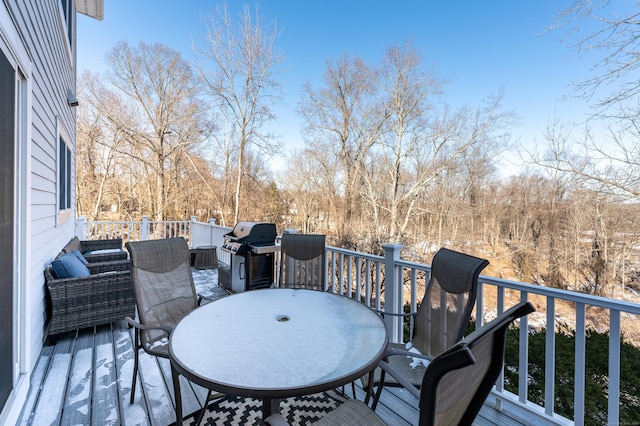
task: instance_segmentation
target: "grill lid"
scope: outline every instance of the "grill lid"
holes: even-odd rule
[[[251,222],[238,222],[230,233],[224,235],[231,241],[247,244],[274,244],[277,235],[275,223]]]

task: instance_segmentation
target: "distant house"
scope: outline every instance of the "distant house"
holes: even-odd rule
[[[33,369],[43,346],[46,314],[46,298],[43,271],[61,249],[74,235],[75,204],[76,90],[76,11],[100,20],[103,16],[103,0],[4,0],[0,6],[0,292],[0,424],[14,424],[25,401]]]

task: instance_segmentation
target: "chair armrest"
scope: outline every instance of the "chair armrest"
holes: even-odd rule
[[[54,291],[64,285],[79,285],[92,286],[85,290],[92,292],[95,292],[99,285],[113,285],[131,287],[131,291],[133,291],[130,281],[130,274],[128,270],[124,271],[104,271],[112,273],[103,273],[99,272],[88,276],[67,278],[54,278],[50,266],[45,272],[45,281],[50,290]]]
[[[401,355],[410,357],[415,358],[425,359],[430,361],[434,357],[415,352],[413,352],[396,348],[387,348],[382,359],[386,359],[390,356],[397,356]]]
[[[172,327],[157,327],[147,326],[140,323],[136,321],[130,317],[125,317],[125,321],[131,326],[137,329],[144,330],[161,330],[167,333],[169,336],[173,329]]]
[[[200,306],[202,301],[204,300],[205,301],[211,302],[216,300],[216,298],[207,296],[205,295],[197,293],[198,302],[198,306]]]
[[[84,240],[80,241],[81,252],[84,253],[90,251],[100,250],[115,249],[123,250],[123,240],[120,238],[112,238],[114,239],[92,240]]]
[[[374,311],[383,316],[387,315],[392,316],[400,316],[402,317],[413,316],[417,315],[417,312],[401,313],[392,313],[384,311],[378,310],[374,310]]]
[[[388,363],[384,361],[380,361],[378,367],[382,369],[385,373],[389,374],[395,378],[400,385],[409,391],[413,395],[420,400],[420,389],[416,388],[406,377],[398,372]],[[384,384],[384,373],[381,377],[381,381],[379,385],[381,388]]]
[[[121,251],[122,252],[106,253],[101,253],[83,254],[83,256],[89,263],[102,262],[116,261],[121,260],[127,260],[128,258],[127,252]]]
[[[92,275],[101,273],[106,272],[112,272],[114,271],[121,272],[130,271],[130,260],[119,260],[117,261],[88,263],[87,267]]]

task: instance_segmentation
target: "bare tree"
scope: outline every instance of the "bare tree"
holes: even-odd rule
[[[610,124],[606,132],[602,135],[596,136],[589,125],[582,129],[577,129],[567,123],[562,123],[558,120],[554,120],[549,126],[557,129],[562,128],[563,137],[559,139],[545,137],[547,153],[544,157],[534,153],[528,152],[530,162],[543,167],[552,168],[564,173],[572,175],[577,181],[589,186],[592,190],[636,201],[640,199],[640,145],[636,142],[640,136],[640,121],[630,118],[626,123],[620,122]],[[576,137],[576,132],[581,134]]]
[[[86,215],[92,220],[97,220],[103,209],[103,205],[109,203],[115,204],[119,211],[123,206],[117,192],[131,159],[126,159],[127,146],[132,132],[138,132],[135,112],[119,94],[107,88],[100,75],[85,72],[79,78],[81,105],[78,109],[78,123],[77,172],[79,212]]]
[[[217,178],[219,183],[214,194],[219,208],[220,224],[223,226],[233,226],[235,211],[233,200],[235,196],[233,176],[237,176],[237,152],[235,148],[235,136],[232,129],[232,125],[230,129],[223,121],[220,131],[215,133],[211,139],[212,150],[217,154],[211,158],[211,166],[212,172]]]
[[[221,7],[217,7],[214,14],[208,16],[204,19],[207,29],[203,48],[198,50],[199,55],[206,63],[200,67],[208,91],[214,100],[214,104],[231,128],[229,130],[234,137],[234,147],[237,153],[234,217],[234,221],[238,221],[242,204],[241,196],[246,168],[247,153],[253,145],[269,155],[278,148],[273,138],[266,130],[266,123],[275,118],[270,106],[279,99],[281,92],[276,75],[283,58],[275,46],[278,36],[276,22],[265,26],[256,8],[254,15],[246,4],[237,22],[233,20],[225,4]]]
[[[475,164],[473,170],[467,167],[467,187],[473,190],[476,184],[481,185],[479,169],[490,170],[492,159],[489,154],[497,152],[499,144],[508,141],[508,127],[513,114],[501,109],[502,92],[490,98],[476,110],[465,107],[453,113],[446,107],[440,107],[438,97],[442,92],[444,80],[424,70],[423,58],[409,42],[401,46],[397,45],[388,49],[383,62],[381,74],[381,84],[389,116],[389,130],[381,140],[381,173],[385,173],[384,186],[389,196],[381,207],[388,212],[389,240],[395,241],[405,234],[420,206],[421,198],[432,184],[436,183],[440,174],[457,169],[456,176],[464,177],[466,173],[460,173],[465,160],[470,165],[472,161],[484,162],[482,166]]]
[[[323,86],[315,90],[309,82],[305,83],[298,111],[305,123],[305,139],[311,146],[316,145],[322,150],[328,150],[338,156],[341,167],[340,173],[344,203],[338,234],[344,234],[358,208],[362,171],[369,151],[376,141],[384,120],[384,106],[375,98],[376,88],[376,72],[361,59],[357,57],[352,58],[345,54],[334,61],[328,61],[323,77]]]
[[[636,142],[640,133],[640,109],[638,99],[640,92],[640,82],[636,76],[640,66],[640,5],[639,1],[627,2],[614,2],[603,0],[586,1],[574,0],[569,7],[560,12],[557,28],[568,29],[567,38],[571,47],[582,53],[595,53],[598,57],[590,70],[590,77],[574,82],[578,94],[588,100],[593,100],[594,114],[584,129],[578,129],[582,134],[573,138],[572,146],[562,147],[563,151],[556,151],[558,169],[573,174],[591,185],[592,189],[636,200],[640,199],[640,147]]]
[[[210,132],[210,125],[205,114],[205,106],[198,98],[198,81],[187,62],[182,59],[179,53],[159,43],[148,45],[142,42],[135,48],[130,47],[127,42],[119,42],[107,53],[107,63],[111,66],[110,81],[135,107],[139,128],[128,133],[129,141],[135,149],[131,154],[147,166],[155,179],[153,215],[157,220],[162,220],[168,204],[168,193],[169,173],[172,167],[176,167],[180,153],[192,145],[203,141]]]
[[[335,211],[335,194],[333,190],[332,179],[327,179],[327,168],[334,169],[331,165],[336,163],[326,156],[319,159],[315,151],[307,149],[293,153],[290,157],[286,167],[282,172],[279,181],[287,195],[288,201],[287,206],[290,218],[284,223],[292,228],[292,224],[301,225],[301,232],[305,233],[316,232],[327,232],[331,216]]]
[[[433,126],[430,126],[431,110],[435,109],[435,98],[441,93],[443,82],[432,74],[423,71],[423,58],[409,42],[403,45],[395,45],[387,49],[381,68],[381,83],[384,102],[390,117],[389,130],[381,145],[386,175],[386,189],[390,195],[387,207],[389,214],[389,240],[394,242],[407,226],[419,193],[429,179],[428,172],[424,173],[416,168],[418,158],[424,154],[424,149],[430,142],[440,138]],[[406,173],[413,175],[416,179],[407,179]],[[437,157],[438,148],[432,152]],[[406,169],[413,163],[413,170]],[[444,134],[440,141],[448,139]],[[401,213],[403,207],[406,214]]]
[[[557,27],[569,28],[568,36],[570,45],[580,53],[595,52],[601,53],[601,58],[590,68],[591,76],[574,84],[581,95],[589,99],[599,95],[597,106],[600,112],[633,99],[640,93],[640,82],[637,77],[637,72],[640,67],[640,57],[637,53],[640,49],[640,5],[639,1],[613,2],[606,0],[596,0],[590,1],[574,0],[570,6],[560,12]],[[601,93],[610,89],[612,84],[619,85],[609,92]]]

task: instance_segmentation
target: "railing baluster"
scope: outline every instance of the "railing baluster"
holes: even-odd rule
[[[505,291],[503,287],[497,287],[497,297],[496,316],[498,316],[505,311],[505,305]],[[503,367],[499,376],[496,383],[495,389],[500,393],[504,392],[504,367]],[[500,411],[503,409],[502,399],[498,399],[496,402],[496,409]]]
[[[518,390],[520,403],[525,403],[528,399],[528,322],[528,316],[525,315],[519,319],[519,383]],[[528,293],[524,291],[521,291],[520,301],[528,301]]]
[[[339,280],[338,285],[339,283],[339,293],[340,295],[344,295],[344,259],[345,255],[341,253],[339,259],[339,275],[338,273]]]
[[[585,365],[586,359],[585,353],[586,343],[585,308],[585,304],[581,302],[576,302],[576,319],[575,342],[575,366],[574,418],[575,424],[581,425],[584,424],[585,397],[585,379],[586,369]]]
[[[346,293],[347,297],[352,298],[352,294],[353,272],[353,256],[349,255],[346,256],[347,264],[347,276],[346,285],[347,283]]]
[[[356,286],[355,292],[355,296],[356,300],[361,301],[362,301],[363,292],[361,287],[362,283],[362,260],[359,256],[355,259],[356,265],[356,277],[355,288]]]
[[[381,295],[382,273],[382,262],[378,261],[376,264],[376,310],[381,310]]]
[[[365,263],[365,276],[366,280],[365,285],[365,303],[367,306],[371,306],[371,260],[366,258]]]
[[[609,368],[608,408],[608,424],[613,425],[619,424],[620,388],[620,382],[621,378],[620,369],[620,336],[620,310],[611,309],[610,315],[609,350],[609,359],[608,364]]]
[[[417,278],[417,269],[412,267],[410,272],[411,276],[410,283],[411,288],[410,297],[410,312],[417,312],[417,284],[416,286]],[[415,327],[415,315],[411,315],[409,318],[409,325],[412,334]]]
[[[478,279],[478,286],[476,298],[476,318],[475,327],[476,329],[482,326],[483,322],[484,302],[484,283]]]
[[[547,297],[546,311],[546,324],[545,347],[545,381],[544,385],[545,393],[545,413],[548,415],[553,415],[555,404],[555,319],[555,297]]]

